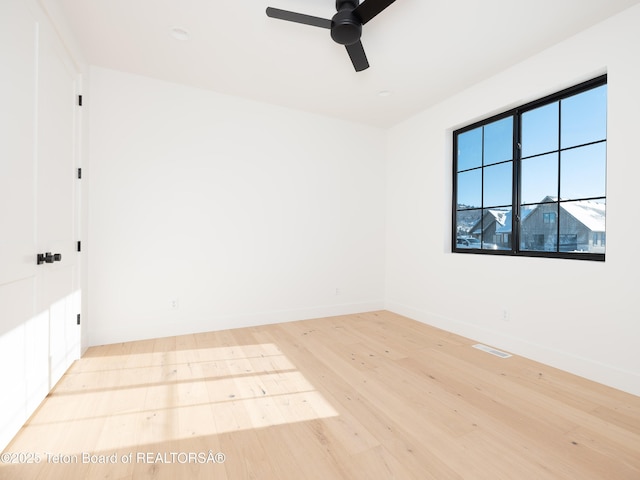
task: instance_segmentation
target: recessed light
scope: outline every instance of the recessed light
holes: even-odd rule
[[[391,95],[391,91],[387,90],[381,90],[378,92],[378,96],[383,97],[387,97]]]
[[[186,29],[179,27],[174,27],[170,29],[170,33],[172,37],[176,39],[181,41],[185,41],[189,39],[190,38],[190,34],[189,33]]]

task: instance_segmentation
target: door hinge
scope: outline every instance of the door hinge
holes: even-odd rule
[[[77,171],[77,178],[80,179],[82,178],[82,168],[78,168]]]
[[[77,315],[77,325],[80,325],[81,323],[81,315],[79,312]]]
[[[82,106],[82,95],[78,95],[78,106]]]
[[[77,252],[81,252],[82,251],[81,248],[81,241],[77,241]]]

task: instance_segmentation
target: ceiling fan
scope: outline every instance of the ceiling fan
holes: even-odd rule
[[[369,65],[361,42],[362,26],[371,20],[396,0],[366,0],[361,4],[356,0],[336,0],[336,6],[337,12],[330,20],[322,18],[274,8],[267,6],[266,13],[268,17],[319,27],[329,29],[333,40],[337,43],[345,46],[354,67],[357,72],[367,69]]]

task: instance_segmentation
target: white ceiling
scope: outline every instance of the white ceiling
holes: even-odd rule
[[[435,103],[606,18],[640,2],[635,0],[398,0],[363,27],[362,41],[371,67],[356,74],[344,48],[331,40],[328,30],[269,18],[264,14],[267,6],[328,18],[335,13],[335,0],[57,0],[89,64],[148,76],[275,104],[378,126],[390,126]],[[190,31],[190,40],[178,41],[169,34],[173,26]],[[378,95],[381,90],[392,92],[387,96]]]

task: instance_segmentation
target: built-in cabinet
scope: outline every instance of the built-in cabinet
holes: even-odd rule
[[[0,399],[0,450],[4,448],[80,353],[80,332],[79,317],[81,305],[79,255],[77,250],[80,188],[77,170],[80,165],[80,108],[78,101],[80,76],[61,39],[36,2],[31,0],[1,0],[0,5],[0,170],[0,378],[2,383]],[[43,254],[39,265],[38,254]]]

